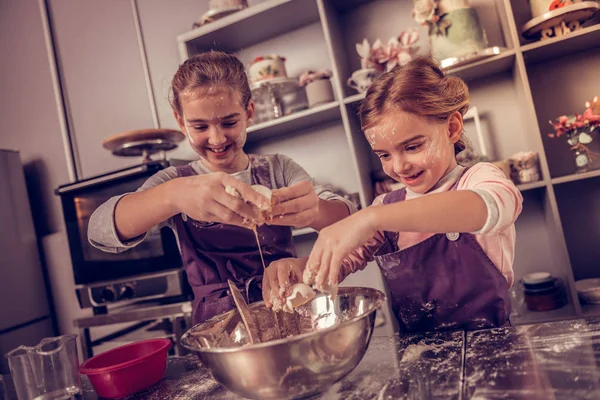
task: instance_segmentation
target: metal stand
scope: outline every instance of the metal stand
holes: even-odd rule
[[[124,336],[142,328],[146,327],[154,322],[160,321],[167,333],[167,337],[171,338],[175,344],[173,348],[174,355],[184,355],[186,351],[180,344],[180,339],[183,334],[191,325],[191,319],[192,307],[191,302],[185,302],[172,304],[151,306],[137,306],[121,310],[112,311],[107,314],[96,315],[77,319],[73,321],[75,327],[79,328],[82,352],[84,358],[86,359],[93,356],[93,347],[97,346],[108,341]],[[90,334],[90,328],[123,323],[136,322],[136,324],[92,341]]]

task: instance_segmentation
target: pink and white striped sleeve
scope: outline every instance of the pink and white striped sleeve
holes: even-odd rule
[[[348,255],[342,262],[340,273],[339,282],[343,281],[350,274],[358,271],[364,269],[368,262],[374,261],[374,255],[386,240],[382,232],[377,231],[376,234],[363,245]],[[372,203],[371,207],[383,204],[383,199],[384,195],[380,195]]]
[[[488,216],[485,224],[479,231],[471,233],[481,235],[492,234],[496,234],[513,225],[521,212],[523,199],[519,190],[512,181],[508,179],[500,169],[489,163],[478,163],[467,171],[461,180],[458,186],[458,190],[470,190],[479,194],[485,202],[488,210]]]

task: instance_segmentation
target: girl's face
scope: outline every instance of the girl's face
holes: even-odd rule
[[[241,171],[247,167],[247,157],[243,150],[246,139],[246,129],[254,113],[254,106],[251,101],[248,108],[244,109],[241,103],[241,94],[237,91],[225,86],[213,86],[205,88],[198,88],[181,96],[182,115],[174,114],[181,129],[186,135],[190,144],[196,153],[200,156],[207,167],[214,172],[221,171],[229,173]]]
[[[393,179],[404,184],[414,192],[422,194],[427,192],[447,173],[457,165],[454,153],[454,145],[462,134],[463,125],[460,113],[455,113],[446,121],[442,123],[434,123],[425,119],[397,109],[385,111],[378,121],[365,130],[366,137],[375,153],[380,159],[384,172]]]

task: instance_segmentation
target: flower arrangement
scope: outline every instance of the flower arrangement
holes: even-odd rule
[[[557,137],[566,136],[569,144],[573,145],[579,142],[586,144],[592,141],[591,135],[600,124],[600,102],[597,96],[593,100],[585,103],[585,109],[583,114],[563,115],[549,122],[554,128],[555,132],[547,135],[552,138]],[[584,132],[587,128],[588,132]]]
[[[299,86],[303,87],[312,82],[322,79],[327,79],[331,78],[332,74],[331,70],[322,70],[316,71],[308,70],[301,74],[299,78]]]
[[[586,169],[591,159],[595,154],[589,151],[586,145],[592,142],[594,134],[600,126],[600,102],[597,96],[585,103],[585,109],[583,114],[562,115],[554,120],[549,122],[554,128],[554,132],[547,135],[552,138],[566,137],[568,143],[575,154],[575,159],[578,170]]]
[[[429,35],[446,35],[448,27],[452,24],[448,19],[442,20],[443,15],[440,12],[439,4],[441,0],[415,0],[413,6],[412,15],[414,20],[421,25],[429,28]]]
[[[362,43],[357,43],[356,48],[357,52],[361,59],[361,69],[373,68],[381,72],[389,71],[398,65],[403,65],[413,59],[419,48],[414,46],[419,39],[419,33],[415,30],[403,32],[398,36],[390,38],[385,46],[379,38],[371,46],[366,38]]]

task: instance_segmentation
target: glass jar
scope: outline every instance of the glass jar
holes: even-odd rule
[[[581,173],[590,171],[590,161],[588,153],[586,149],[578,146],[573,148],[572,149],[572,153],[576,170],[576,173]]]
[[[562,308],[566,303],[566,298],[563,286],[559,279],[546,272],[540,272],[527,275],[523,277],[522,282],[524,289],[524,295],[525,303],[530,311],[547,311]]]

